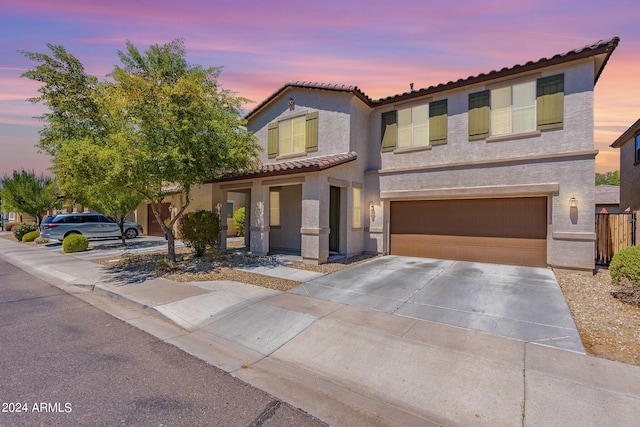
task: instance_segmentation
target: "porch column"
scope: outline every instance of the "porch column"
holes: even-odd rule
[[[307,177],[302,186],[302,226],[300,231],[301,235],[301,254],[304,263],[320,264],[327,261],[329,254],[329,187],[326,177],[315,174]]]
[[[259,256],[267,255],[269,251],[269,224],[268,220],[269,204],[269,188],[261,185],[259,182],[254,182],[251,191],[250,201],[251,217],[250,231],[251,235],[250,242],[250,249],[253,254]]]
[[[212,203],[211,210],[219,215],[220,221],[220,225],[219,242],[220,250],[225,251],[227,247],[227,236],[226,213],[226,208],[227,190],[221,190],[219,185],[213,185],[212,192]]]

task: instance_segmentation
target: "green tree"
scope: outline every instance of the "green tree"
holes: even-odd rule
[[[3,210],[8,211],[24,212],[37,218],[37,223],[40,224],[43,216],[48,210],[55,207],[58,200],[55,182],[50,178],[43,176],[45,175],[36,176],[33,171],[29,172],[23,170],[19,171],[14,171],[11,177],[5,174],[2,183],[1,197],[3,202]]]
[[[609,185],[620,186],[620,174],[619,169],[615,171],[610,171],[603,174],[599,173],[595,173],[595,185]]]
[[[85,73],[81,63],[60,46],[49,45],[54,57],[38,53],[24,53],[27,57],[41,64],[23,75],[44,84],[40,96],[32,101],[45,103],[52,112],[44,117],[47,125],[41,134],[40,147],[53,156],[53,170],[63,175],[65,153],[86,153],[108,159],[109,173],[102,180],[116,188],[126,187],[140,194],[151,206],[157,220],[168,237],[168,259],[175,263],[174,225],[190,204],[192,188],[227,172],[241,172],[258,167],[257,158],[260,148],[255,139],[246,129],[240,111],[245,100],[220,87],[217,81],[220,68],[206,68],[187,64],[183,40],[175,40],[165,45],[154,45],[142,53],[129,41],[125,52],[118,51],[122,66],[116,66],[109,82],[101,82]],[[175,216],[168,221],[162,217],[161,204],[166,195],[164,190],[170,185],[176,187],[184,196]],[[80,146],[72,149],[61,148],[72,144]],[[61,179],[63,187],[67,185],[66,177]]]
[[[141,194],[125,186],[123,182],[117,180],[117,176],[111,175],[114,169],[113,158],[108,147],[70,141],[58,148],[56,156],[56,169],[61,191],[63,191],[66,197],[115,219],[120,228],[122,245],[127,246],[124,234],[124,227],[125,217],[137,207],[145,199]]]

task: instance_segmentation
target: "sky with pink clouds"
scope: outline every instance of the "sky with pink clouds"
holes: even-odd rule
[[[48,52],[47,43],[62,45],[83,63],[87,72],[103,79],[119,62],[117,54],[129,40],[142,50],[153,44],[164,43],[176,38],[184,39],[189,61],[195,65],[224,67],[219,81],[225,88],[253,101],[244,107],[247,111],[290,81],[308,81],[356,85],[374,100],[408,91],[410,81],[418,89],[565,52],[618,35],[622,39],[595,87],[595,140],[597,149],[596,170],[602,172],[618,169],[618,152],[608,146],[640,117],[640,2],[633,0],[594,1],[590,0],[517,1],[510,0],[460,1],[404,0],[386,1],[372,0],[274,1],[137,0],[98,2],[82,0],[0,0],[0,177],[22,168],[48,174],[49,158],[35,149],[42,123],[33,118],[45,111],[43,106],[29,103],[26,99],[37,95],[38,84],[19,76],[34,65],[17,50]]]

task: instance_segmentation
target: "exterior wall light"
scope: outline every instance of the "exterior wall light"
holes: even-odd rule
[[[569,207],[572,208],[577,208],[578,206],[578,201],[574,194],[570,199],[569,202]]]

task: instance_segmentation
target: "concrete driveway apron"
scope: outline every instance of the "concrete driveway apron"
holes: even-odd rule
[[[400,315],[504,336],[584,353],[582,342],[561,290],[551,269],[395,256],[384,256],[356,266],[306,282],[289,292],[339,302]]]

